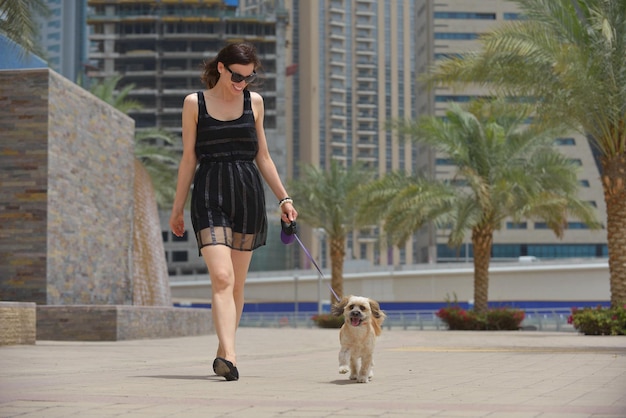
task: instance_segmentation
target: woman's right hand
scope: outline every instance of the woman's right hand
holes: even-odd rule
[[[169,223],[170,223],[170,227],[174,235],[181,237],[184,235],[185,231],[184,220],[184,216],[182,211],[178,212],[179,211],[172,211]]]

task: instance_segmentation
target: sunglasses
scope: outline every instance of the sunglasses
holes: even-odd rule
[[[225,67],[231,74],[231,81],[235,83],[239,83],[243,81],[244,81],[248,84],[252,83],[255,79],[256,79],[257,75],[255,71],[251,74],[247,76],[244,76],[236,72],[232,71],[229,67]]]

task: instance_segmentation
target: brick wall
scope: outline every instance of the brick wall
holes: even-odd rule
[[[46,271],[47,185],[48,77],[32,71],[11,72],[4,71],[0,73],[0,300],[26,301],[46,303]]]
[[[132,304],[132,235],[134,162],[133,153],[134,121],[51,70],[31,70],[0,71],[0,300],[25,301],[51,305],[92,304]]]

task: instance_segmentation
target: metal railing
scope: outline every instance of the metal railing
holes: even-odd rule
[[[543,308],[539,309],[525,309],[525,318],[522,323],[522,327],[529,330],[548,331],[561,331],[576,332],[576,329],[570,324],[568,324],[568,318],[571,314],[571,309],[559,308]]]
[[[312,319],[313,316],[318,312],[243,312],[239,327],[264,327],[277,328],[281,327],[304,328],[311,328],[316,326]]]
[[[240,323],[240,327],[259,327],[278,328],[282,327],[303,328],[312,328],[317,326],[312,319],[318,312],[244,312]],[[447,326],[436,314],[437,310],[409,310],[405,311],[387,311],[384,328],[390,330],[394,329],[399,330],[446,330]],[[558,308],[544,308],[540,309],[525,309],[526,316],[521,325],[524,330],[567,332],[576,332],[573,326],[568,323],[568,318],[571,313],[570,309]]]

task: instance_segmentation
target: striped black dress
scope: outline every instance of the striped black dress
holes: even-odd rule
[[[258,143],[250,96],[250,92],[246,89],[244,93],[244,107],[242,116],[235,120],[223,121],[212,118],[207,112],[203,93],[198,91],[198,120],[195,150],[199,164],[195,174],[191,205],[191,216],[199,250],[206,245],[225,245],[237,250],[251,251],[265,244],[267,235],[267,223],[263,185],[259,171],[254,162],[258,149]]]

